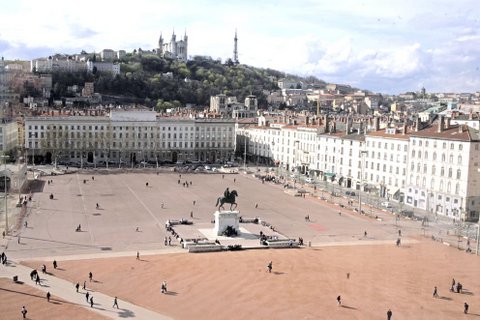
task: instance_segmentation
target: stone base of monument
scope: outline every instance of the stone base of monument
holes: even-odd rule
[[[238,235],[240,232],[238,211],[216,211],[214,214],[215,220],[214,233],[218,236],[222,235],[228,227],[231,227]]]

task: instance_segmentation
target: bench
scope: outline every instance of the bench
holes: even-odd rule
[[[268,246],[268,247],[277,248],[289,248],[298,247],[298,243],[296,241],[290,240],[267,240],[266,242]]]
[[[215,245],[216,243],[212,241],[208,241],[207,239],[184,239],[183,244],[182,242],[182,247],[186,249],[190,247],[188,246],[199,245]]]
[[[195,253],[198,252],[210,252],[221,251],[223,250],[223,246],[214,244],[194,244],[196,245],[191,245],[188,247],[188,251],[191,252]]]
[[[257,218],[250,218],[240,217],[239,220],[240,223],[253,223],[258,224],[260,220]]]

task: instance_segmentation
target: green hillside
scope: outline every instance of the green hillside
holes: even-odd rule
[[[240,64],[235,66],[229,59],[226,63],[207,57],[197,56],[186,62],[161,58],[155,55],[148,55],[137,54],[129,55],[120,61],[121,65],[121,75],[79,73],[75,74],[58,72],[53,74],[54,96],[58,98],[67,95],[66,87],[74,84],[83,85],[83,81],[95,81],[95,91],[109,98],[119,102],[126,101],[133,101],[162,109],[192,104],[199,106],[209,105],[210,96],[222,93],[237,97],[238,101],[243,101],[247,95],[252,94],[257,96],[261,107],[266,106],[266,95],[264,90],[269,91],[277,89],[277,84],[276,80],[285,77],[284,73],[269,69],[262,69]],[[299,77],[289,76],[301,80]]]

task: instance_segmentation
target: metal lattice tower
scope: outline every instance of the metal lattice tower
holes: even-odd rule
[[[233,61],[235,64],[239,64],[238,56],[237,43],[238,40],[237,35],[237,30],[235,30],[234,45],[234,52],[233,52],[234,54]]]

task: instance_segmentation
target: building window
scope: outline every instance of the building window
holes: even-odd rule
[[[456,176],[457,180],[460,180],[461,178],[461,171],[459,168],[457,171],[457,175]]]

